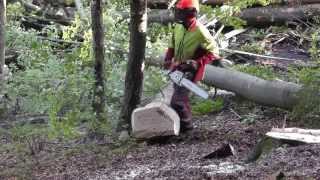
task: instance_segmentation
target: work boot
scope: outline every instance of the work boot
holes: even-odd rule
[[[181,121],[180,122],[180,132],[184,133],[185,132],[192,130],[194,127],[192,123],[193,122]]]

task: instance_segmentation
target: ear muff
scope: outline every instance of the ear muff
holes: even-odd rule
[[[190,18],[195,17],[197,16],[197,12],[196,9],[192,8],[184,9],[175,8],[174,10],[174,14],[176,19],[186,19]]]

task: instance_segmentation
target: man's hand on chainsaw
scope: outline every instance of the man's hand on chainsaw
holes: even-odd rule
[[[182,64],[178,65],[177,69],[184,72],[196,72],[196,71],[198,68],[198,63],[194,60],[188,60],[184,63],[180,63]]]
[[[179,65],[178,64],[177,70],[182,71],[184,73],[184,77],[190,80],[192,80],[193,79],[198,68],[198,63],[194,60],[187,60],[186,62]]]

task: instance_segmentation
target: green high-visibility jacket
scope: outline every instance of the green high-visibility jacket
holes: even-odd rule
[[[216,55],[220,54],[219,53],[217,45],[211,34],[205,26],[199,22],[197,22],[195,26],[191,28],[187,29],[181,24],[175,24],[173,28],[173,32],[172,37],[169,43],[169,48],[173,48],[174,50],[174,62],[181,63],[198,56],[197,53],[199,48],[209,52],[210,52]]]

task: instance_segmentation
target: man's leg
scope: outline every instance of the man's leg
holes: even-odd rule
[[[189,130],[193,128],[192,123],[192,118],[191,107],[189,97],[190,91],[187,89],[183,87],[174,84],[174,92],[171,101],[171,106],[178,114],[181,120],[181,131],[184,131]]]

